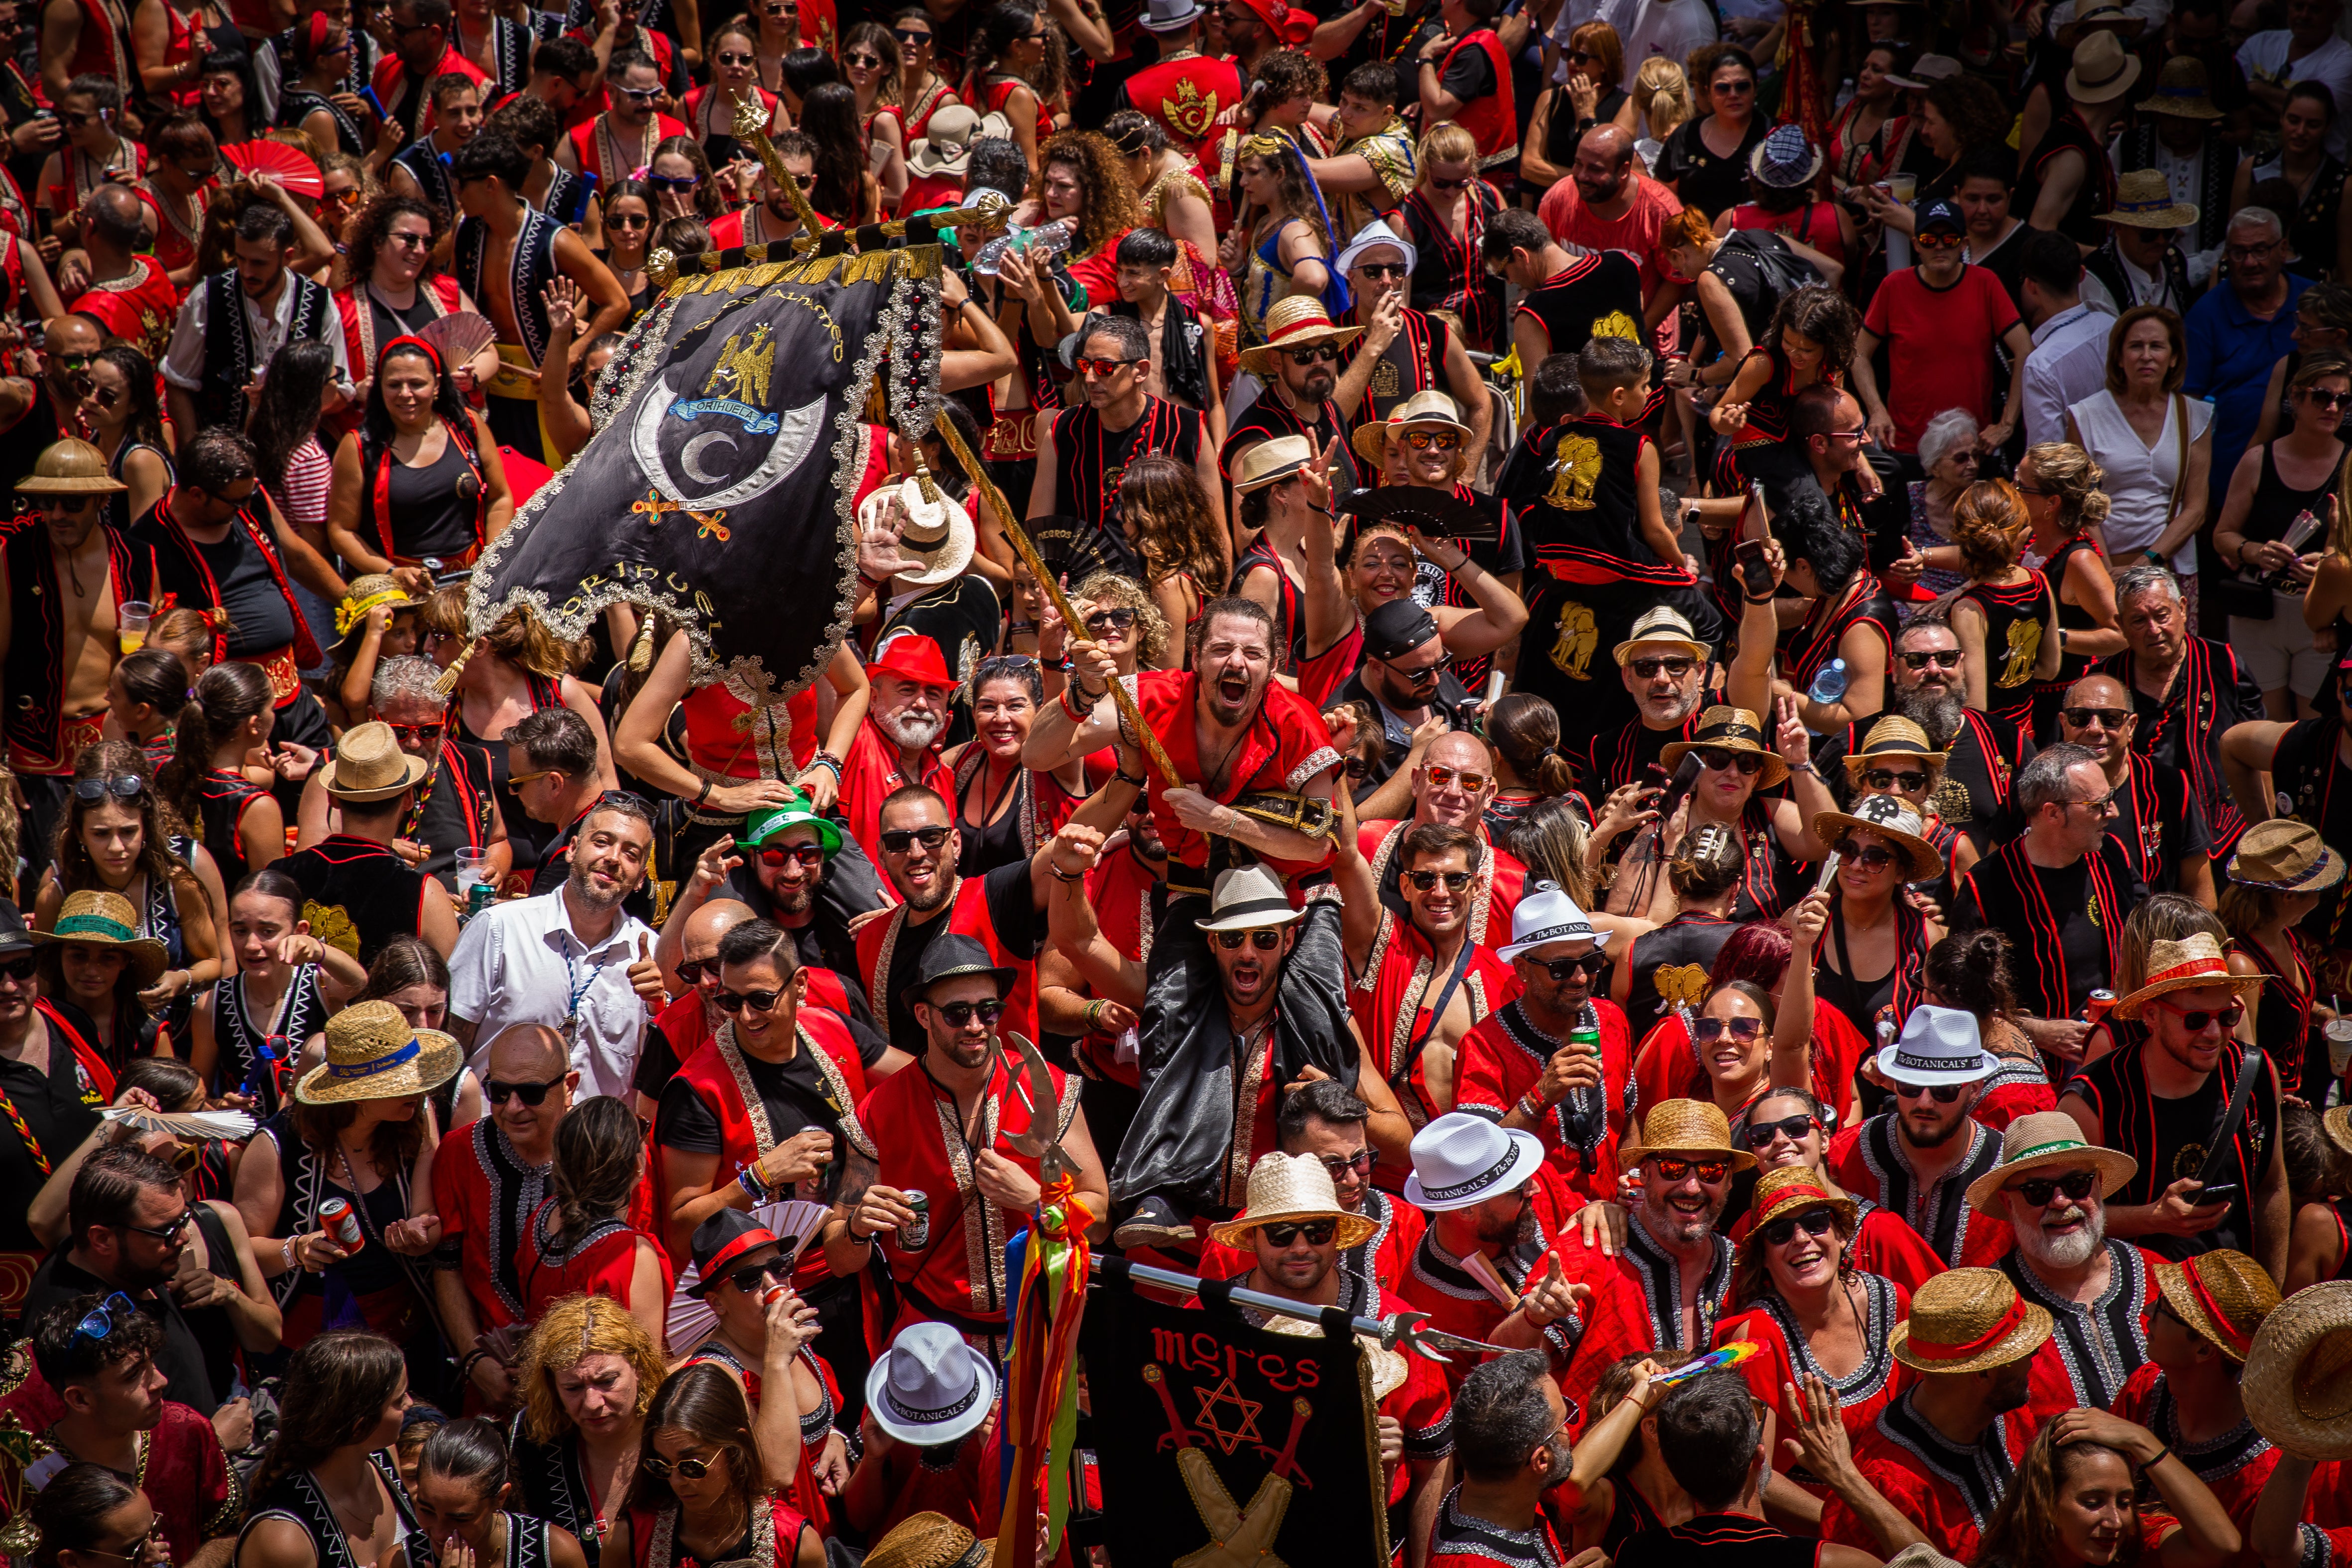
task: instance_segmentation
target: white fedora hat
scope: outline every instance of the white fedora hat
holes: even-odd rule
[[[1588,941],[1597,952],[1606,945],[1608,932],[1593,928],[1587,915],[1558,884],[1546,880],[1530,884],[1514,910],[1512,942],[1501,949],[1497,955],[1506,964],[1530,950],[1554,942]]]
[[[1410,1149],[1414,1172],[1404,1180],[1405,1200],[1429,1212],[1444,1212],[1473,1205],[1497,1193],[1512,1191],[1533,1175],[1544,1159],[1541,1141],[1525,1131],[1506,1131],[1496,1121],[1467,1112],[1450,1112],[1431,1121],[1412,1138]]]
[[[1343,276],[1350,270],[1362,253],[1373,247],[1384,246],[1400,250],[1409,276],[1417,267],[1418,253],[1415,246],[1401,236],[1383,218],[1375,217],[1360,229],[1340,254],[1336,263],[1337,270]]]
[[[924,1321],[909,1324],[898,1334],[890,1349],[870,1369],[866,1388],[867,1407],[877,1426],[895,1440],[927,1447],[956,1443],[984,1423],[995,1399],[997,1375],[987,1355],[971,1348],[957,1331],[942,1323]]]
[[[1303,912],[1293,906],[1280,879],[1263,864],[1229,868],[1219,875],[1214,884],[1210,918],[1193,921],[1198,929],[1205,932],[1247,930],[1286,925],[1303,918]]]
[[[1990,1076],[1999,1066],[1999,1058],[1984,1051],[1975,1016],[1962,1010],[1922,1005],[1912,1011],[1897,1041],[1881,1047],[1876,1058],[1878,1068],[1889,1079],[1916,1088],[1970,1084]]]

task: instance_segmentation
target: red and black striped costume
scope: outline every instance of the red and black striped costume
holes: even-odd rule
[[[2076,867],[2049,869],[2035,867],[2026,854],[2026,840],[2021,836],[1979,861],[1962,883],[1954,902],[1951,925],[1961,931],[1984,927],[2003,931],[2010,937],[2011,971],[2019,1007],[2031,1016],[2054,1019],[2076,1017],[2092,990],[2107,988],[2116,973],[2124,921],[2144,893],[2119,845],[2110,837],[2079,863],[2086,886],[2083,908],[2054,909],[2045,879],[2071,879]],[[2085,920],[2096,929],[2095,942],[2077,932],[2074,945],[2080,952],[2098,952],[2095,963],[2071,963],[2067,952],[2067,928]]]
[[[68,676],[60,584],[47,530],[37,513],[15,520],[0,536],[0,561],[5,561],[10,595],[10,637],[0,676],[10,700],[0,731],[6,742],[9,768],[19,773],[69,774],[79,747],[96,735],[82,737],[70,745],[64,731],[63,707]],[[144,598],[156,575],[152,552],[117,530],[107,528],[109,586],[117,605]]]
[[[2265,717],[2260,693],[2226,642],[2194,637],[2188,638],[2184,661],[2162,700],[2147,698],[2133,682],[2137,656],[2128,650],[2100,661],[2096,668],[2122,682],[2140,720],[2134,739],[2134,751],[2159,766],[2181,770],[2190,776],[2205,812],[2215,859],[2223,860],[2232,851],[2247,826],[2231,795],[2221,759],[2221,736],[2235,724]]]
[[[1204,435],[1203,416],[1199,411],[1148,395],[1139,419],[1121,432],[1108,430],[1097,410],[1083,405],[1064,409],[1053,416],[1051,427],[1055,449],[1056,511],[1080,519],[1097,528],[1118,528],[1119,488],[1128,466],[1138,457],[1154,453],[1169,455],[1189,465],[1196,460]]]

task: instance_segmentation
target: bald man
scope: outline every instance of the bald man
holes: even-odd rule
[[[484,1089],[489,1114],[444,1139],[436,1152],[433,1174],[434,1204],[441,1223],[441,1244],[433,1258],[435,1297],[445,1331],[462,1356],[466,1373],[489,1414],[505,1414],[516,1394],[509,1350],[489,1348],[496,1331],[525,1321],[523,1294],[517,1270],[524,1226],[549,1190],[554,1132],[572,1104],[581,1074],[571,1067],[564,1037],[545,1024],[517,1024],[499,1033],[489,1044]]]
[[[45,324],[41,374],[28,379],[18,374],[0,374],[0,494],[14,497],[16,484],[31,473],[39,454],[65,436],[88,438],[88,426],[79,409],[90,389],[89,365],[104,342],[99,325],[85,317],[68,314]]]
[[[1428,743],[1418,764],[1398,777],[1410,779],[1413,816],[1402,821],[1375,818],[1359,822],[1358,852],[1369,864],[1383,906],[1401,920],[1410,917],[1409,900],[1397,881],[1398,850],[1412,828],[1430,824],[1465,829],[1478,841],[1476,873],[1486,885],[1484,906],[1472,913],[1471,940],[1498,943],[1507,931],[1526,879],[1526,866],[1493,842],[1482,816],[1499,788],[1491,752],[1480,737],[1464,730],[1438,736]]]
[[[2180,892],[2211,910],[2218,897],[2210,860],[2210,827],[2189,775],[2182,770],[2158,766],[2134,751],[2138,719],[2130,692],[2114,677],[2094,673],[2068,687],[2060,713],[2060,738],[2095,752],[2111,790],[2116,810],[2107,827],[2150,892]]]
[[[89,256],[88,283],[66,309],[96,321],[107,334],[135,346],[153,363],[159,363],[168,348],[178,309],[177,292],[160,261],[138,252],[147,242],[143,205],[127,186],[111,183],[100,185],[81,203],[83,246]]]

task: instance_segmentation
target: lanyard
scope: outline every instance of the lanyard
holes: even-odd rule
[[[566,1014],[566,1027],[572,1026],[578,1022],[580,1003],[586,993],[597,980],[610,961],[591,963],[585,981],[577,979],[577,968],[572,953],[566,949],[563,955],[567,972],[567,984],[570,988]]]

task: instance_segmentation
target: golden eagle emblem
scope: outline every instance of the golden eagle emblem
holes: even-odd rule
[[[342,905],[322,905],[313,900],[305,900],[300,911],[300,919],[310,926],[310,933],[324,943],[356,958],[360,949],[360,934],[352,919]]]
[[[1643,337],[1639,324],[1623,311],[1612,311],[1594,319],[1591,327],[1591,336],[1622,338],[1639,342]]]
[[[1597,645],[1597,626],[1593,614],[1588,606],[1574,601],[1568,601],[1561,606],[1558,637],[1550,652],[1550,658],[1556,668],[1574,680],[1590,679],[1589,666]]]
[[[1653,984],[1659,999],[1669,1007],[1696,1007],[1707,994],[1708,971],[1696,963],[1678,965],[1663,965],[1654,973]]]
[[[2012,622],[2009,630],[2007,658],[1998,685],[2005,689],[2020,686],[2028,679],[2037,661],[2043,633],[2042,623],[2037,617]]]
[[[1570,433],[1561,437],[1552,465],[1553,482],[1545,499],[1548,505],[1570,512],[1595,509],[1592,496],[1603,461],[1599,445],[1593,438]]]
[[[731,396],[754,407],[764,407],[768,400],[775,346],[769,335],[769,326],[764,321],[754,326],[749,345],[743,344],[740,334],[730,335],[704,387],[705,395],[719,395],[723,386],[731,386]]]
[[[1162,97],[1160,106],[1160,117],[1184,136],[1196,142],[1209,134],[1220,109],[1219,94],[1213,90],[1203,93],[1189,77],[1177,79],[1174,98]]]

